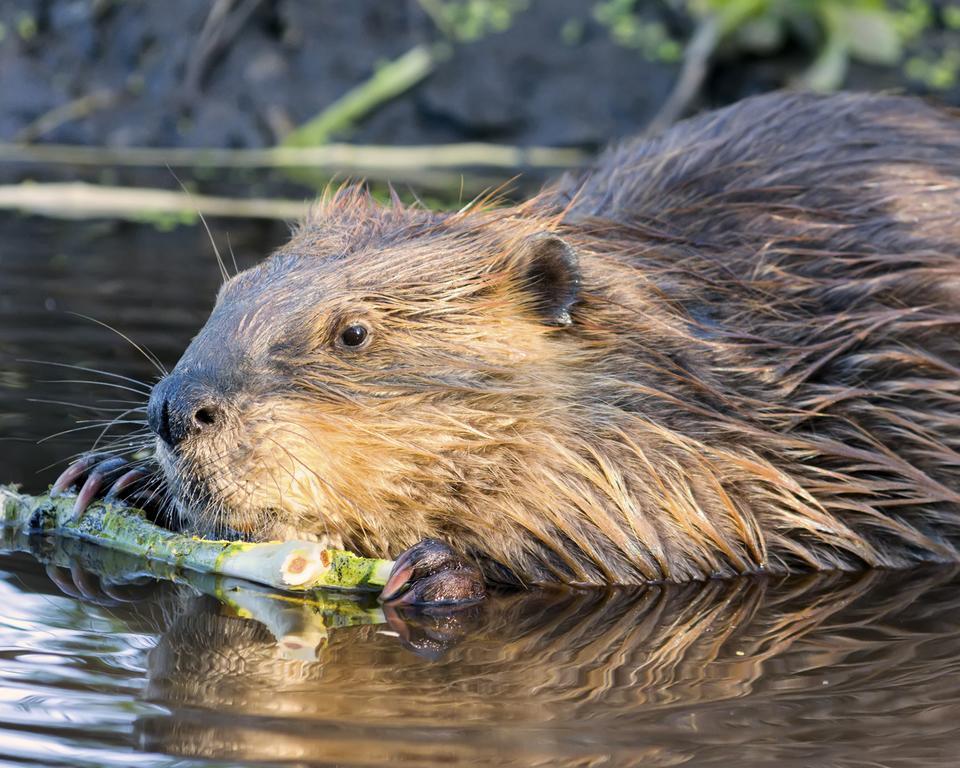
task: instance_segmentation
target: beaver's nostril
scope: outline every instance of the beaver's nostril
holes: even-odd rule
[[[172,374],[161,380],[153,389],[148,406],[148,423],[153,430],[169,448],[175,448],[188,437],[210,427],[219,421],[222,410],[205,387],[178,374]]]
[[[207,405],[200,408],[194,413],[194,423],[201,429],[215,423],[217,419],[217,410],[215,407]]]

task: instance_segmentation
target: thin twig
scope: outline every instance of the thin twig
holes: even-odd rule
[[[0,209],[8,209],[60,218],[108,217],[140,221],[166,215],[179,217],[191,222],[200,214],[209,216],[277,219],[290,221],[302,219],[308,210],[308,203],[292,200],[248,198],[233,198],[199,195],[188,195],[182,192],[146,188],[97,186],[81,182],[65,183],[27,183],[16,185],[0,185]]]
[[[184,102],[189,102],[195,99],[202,89],[203,82],[213,58],[229,46],[259,5],[262,0],[247,0],[238,8],[234,8],[234,0],[216,0],[211,8],[197,42],[196,47],[188,63],[182,91]]]
[[[413,87],[432,72],[437,62],[449,55],[449,47],[444,44],[430,45],[418,45],[396,59],[378,68],[368,80],[350,90],[316,116],[299,127],[285,138],[284,145],[304,147],[325,144],[333,135],[346,131],[373,110]]]
[[[84,118],[95,112],[109,107],[116,103],[121,97],[121,92],[113,89],[99,89],[50,110],[31,122],[18,132],[15,138],[16,142],[30,143],[47,134],[66,123]]]
[[[691,103],[699,93],[708,71],[709,64],[720,38],[721,20],[715,15],[710,15],[701,20],[685,50],[683,65],[679,78],[668,98],[645,130],[645,134],[652,135],[660,133],[682,117]]]
[[[314,147],[281,147],[261,149],[183,148],[146,148],[98,147],[50,144],[32,145],[0,143],[0,162],[104,166],[240,168],[309,168],[344,172],[348,174],[407,172],[426,169],[492,168],[514,170],[525,168],[567,169],[583,164],[590,157],[581,150],[535,146],[529,147],[482,143],[457,143],[434,145],[404,146],[366,145],[335,143]]]

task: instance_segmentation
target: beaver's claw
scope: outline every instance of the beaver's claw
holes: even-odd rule
[[[148,577],[137,577],[124,580],[114,581],[97,575],[84,569],[79,563],[72,563],[68,568],[47,564],[46,571],[48,576],[61,592],[75,599],[106,606],[115,606],[125,603],[141,603],[147,593],[156,587],[156,582]]]
[[[460,604],[478,601],[485,597],[485,589],[482,575],[479,568],[439,540],[426,539],[407,550],[396,561],[380,596],[380,602],[390,606],[409,605],[441,605]]]
[[[73,512],[75,517],[80,516],[91,502],[100,495],[100,491],[109,483],[109,489],[103,497],[108,500],[120,499],[136,482],[146,477],[146,472],[139,468],[128,469],[128,462],[124,458],[102,453],[91,453],[83,456],[68,467],[57,479],[51,488],[51,495],[55,496],[75,485],[80,485]]]

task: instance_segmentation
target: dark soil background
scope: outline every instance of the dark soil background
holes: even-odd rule
[[[451,38],[425,9],[449,0],[105,0],[0,0],[0,142],[29,141],[117,147],[269,147],[374,73],[379,64],[396,58],[416,45]],[[646,26],[654,25],[679,45],[670,56],[653,55],[616,39],[610,24],[599,21],[600,0],[456,0],[465,8],[485,4],[499,12],[500,23],[451,39],[452,53],[426,80],[377,109],[338,139],[367,144],[427,144],[472,141],[596,149],[611,140],[643,130],[674,87],[680,68],[679,53],[695,27],[681,0],[613,2]],[[813,57],[802,41],[788,36],[761,55],[721,49],[714,58],[700,95],[689,104],[687,112],[728,103],[746,96],[784,86]],[[853,62],[844,86],[859,89],[893,89],[925,94],[949,104],[960,105],[960,88],[949,76],[932,88],[928,78],[908,77],[908,66],[870,66]],[[923,9],[930,21],[904,54],[904,62],[918,55],[934,60],[959,44],[950,26],[951,2],[903,2]],[[50,176],[36,167],[8,163],[0,169],[3,182]],[[77,100],[91,99],[97,106],[57,117],[40,131],[36,121]],[[154,174],[153,182],[170,187],[171,179]]]
[[[42,141],[105,145],[261,147],[278,143],[288,129],[311,118],[348,89],[370,77],[378,63],[395,58],[419,43],[442,39],[442,33],[417,2],[408,0],[281,0],[259,2],[231,42],[209,58],[202,77],[190,84],[185,79],[212,3],[195,0],[135,0],[101,4],[71,0],[5,3],[0,18],[8,31],[0,47],[0,137],[11,141],[30,123],[57,106],[100,89],[119,93],[117,103],[85,118],[63,124],[42,137]],[[637,51],[614,44],[607,30],[591,18],[592,3],[573,0],[532,1],[513,17],[510,29],[455,46],[452,57],[422,84],[373,113],[347,138],[360,143],[432,143],[480,140],[522,144],[597,146],[614,136],[635,132],[647,122],[671,88],[679,65],[646,61]],[[655,2],[646,13],[664,20],[682,36],[690,23]],[[580,20],[583,30],[576,42],[565,42],[561,32],[570,19]],[[37,29],[25,39],[16,30],[33,18]],[[743,93],[764,86],[744,84]]]

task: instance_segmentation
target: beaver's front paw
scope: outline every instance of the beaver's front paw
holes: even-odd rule
[[[468,603],[483,599],[486,593],[482,575],[479,568],[439,540],[427,539],[406,550],[396,561],[379,599],[384,605],[444,605]]]
[[[75,517],[81,515],[93,500],[100,497],[110,500],[118,499],[125,495],[137,482],[144,479],[147,473],[139,468],[130,468],[127,459],[103,453],[91,453],[83,456],[68,467],[57,479],[51,488],[50,494],[55,496],[76,485],[80,486],[73,512]],[[104,488],[108,488],[107,493],[100,495]]]

